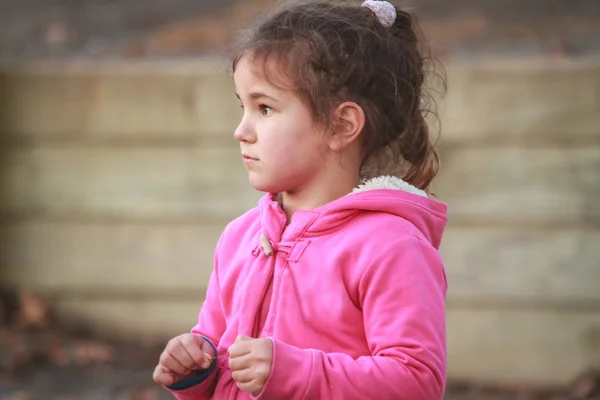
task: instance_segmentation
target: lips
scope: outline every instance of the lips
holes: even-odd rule
[[[244,160],[245,161],[258,161],[258,159],[250,156],[248,154],[244,153],[242,153],[242,157]]]

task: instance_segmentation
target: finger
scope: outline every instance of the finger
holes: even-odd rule
[[[228,360],[228,364],[231,371],[239,371],[247,369],[251,367],[252,363],[252,357],[248,354],[245,355],[236,357],[229,357]]]
[[[180,338],[176,338],[177,345],[173,346],[173,348],[169,350],[170,354],[175,358],[185,367],[191,370],[197,368],[196,362],[189,352],[187,348],[192,349],[197,346],[192,345],[192,346],[188,345],[186,346]]]
[[[216,358],[217,356],[217,351],[213,346],[213,344],[208,340],[203,339],[203,338],[198,336],[197,339],[201,343],[200,347],[204,353],[210,355],[212,359]]]
[[[236,382],[236,384],[240,390],[245,392],[250,393],[256,396],[258,396],[262,390],[263,386],[259,384],[256,380],[253,380],[249,382]]]
[[[238,383],[248,383],[252,381],[253,381],[255,373],[254,375],[253,370],[248,368],[246,369],[232,371],[232,378]]]
[[[235,342],[236,343],[238,342],[249,341],[253,340],[253,338],[245,335],[241,335],[241,334],[237,336]]]
[[[237,341],[229,347],[228,352],[230,358],[234,358],[238,357],[243,356],[250,353],[251,349],[251,343],[253,342],[247,341]]]
[[[212,355],[211,355],[207,353],[203,353],[203,361],[201,361],[199,365],[201,369],[208,369],[211,365],[212,364],[214,359],[213,359]]]
[[[166,385],[170,385],[174,383],[177,377],[176,375],[169,370],[165,368],[160,364],[156,366],[156,367],[153,373],[153,379],[155,383],[166,386]]]
[[[181,339],[182,346],[193,363],[190,369],[205,369],[209,368],[211,364],[213,359],[212,355],[208,354],[204,352],[202,347],[204,340],[198,336],[194,335]]]
[[[170,349],[165,349],[159,358],[160,364],[168,369],[174,373],[184,375],[190,372],[191,368],[187,367],[180,362],[177,356],[173,355],[169,350]],[[180,352],[184,350],[180,350],[176,352]]]
[[[186,336],[182,336],[173,339],[174,344],[170,347],[166,347],[174,357],[185,367],[191,370],[204,369],[208,368],[212,362],[213,356],[207,355],[202,349],[203,339],[194,335],[188,335]]]
[[[239,357],[248,354],[252,351],[252,347],[255,339],[250,339],[246,336],[238,336],[238,339],[231,345],[227,351],[230,357]]]

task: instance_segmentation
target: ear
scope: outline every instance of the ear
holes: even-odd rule
[[[357,104],[353,102],[344,102],[337,107],[333,114],[333,118],[335,119],[334,128],[329,139],[329,148],[333,151],[338,151],[342,150],[357,140],[365,125],[365,115],[363,109]]]

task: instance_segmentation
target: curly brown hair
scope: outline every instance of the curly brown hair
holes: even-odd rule
[[[329,127],[332,110],[345,101],[355,101],[365,112],[365,126],[361,134],[363,149],[362,175],[372,175],[364,171],[374,166],[377,174],[384,170],[402,170],[401,175],[404,180],[421,189],[428,189],[439,168],[439,160],[430,137],[427,114],[435,115],[432,108],[436,104],[425,88],[426,79],[432,75],[440,79],[441,87],[445,89],[445,80],[443,74],[436,74],[438,63],[430,56],[414,15],[396,6],[397,16],[392,28],[385,28],[372,10],[351,1],[293,1],[282,5],[255,27],[242,35],[234,49],[233,71],[244,56],[252,56],[253,61],[260,61],[265,76],[272,82],[294,89],[310,109],[316,123]]]

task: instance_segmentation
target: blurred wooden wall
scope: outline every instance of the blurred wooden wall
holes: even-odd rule
[[[61,315],[90,320],[98,331],[143,339],[168,336],[188,329],[194,324],[212,266],[213,247],[226,222],[255,205],[259,195],[250,188],[232,133],[241,115],[230,79],[222,72],[220,63],[204,62],[44,64],[4,69],[0,74],[0,248],[3,284],[41,291],[56,300]],[[449,276],[448,315],[450,370],[451,378],[498,382],[565,383],[586,368],[600,364],[600,64],[579,62],[483,62],[448,65],[449,93],[442,110],[442,169],[433,191],[449,205],[450,219],[442,250]]]
[[[57,300],[60,310],[98,322],[98,329],[125,335],[167,335],[189,328],[197,316],[211,269],[214,244],[226,223],[255,205],[259,195],[251,188],[232,131],[241,115],[231,80],[215,64],[169,65],[112,65],[79,67],[71,65],[51,65],[3,71],[0,82],[0,128],[2,144],[0,212],[3,216],[1,250],[4,270],[3,283],[39,290]]]

